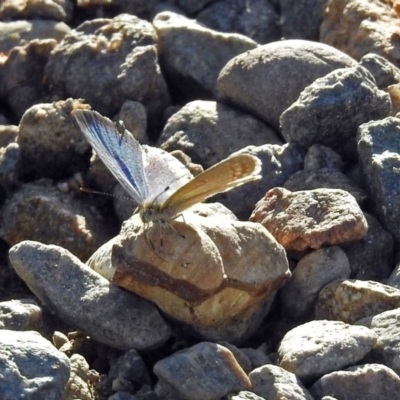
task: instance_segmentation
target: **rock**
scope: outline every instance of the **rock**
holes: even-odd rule
[[[233,2],[229,0],[223,0],[208,5],[196,15],[196,20],[210,28],[222,32],[243,34],[257,42],[263,44],[281,39],[281,31],[279,17],[275,4],[268,0],[251,0],[253,1],[239,0]]]
[[[323,168],[318,170],[302,170],[297,172],[286,181],[283,186],[284,188],[293,192],[297,191],[312,190],[321,188],[334,189],[340,189],[349,193],[354,196],[357,202],[362,205],[367,198],[367,193],[361,188],[357,186],[354,182],[341,172],[330,168]]]
[[[228,394],[227,399],[228,400],[266,400],[261,397],[251,392],[247,391],[240,391],[239,393],[235,394]]]
[[[71,367],[71,376],[65,387],[63,400],[72,400],[76,399],[83,400],[96,400],[96,392],[97,384],[100,379],[99,373],[93,370],[90,370],[87,362],[84,357],[78,354],[73,354],[70,359]]]
[[[60,21],[65,21],[72,18],[73,4],[70,0],[61,0],[23,1],[3,0],[0,6],[0,20],[27,20],[38,19]]]
[[[226,158],[234,152],[251,145],[258,146],[266,144],[282,144],[282,141],[273,130],[256,118],[228,106],[211,101],[198,101],[189,102],[169,119],[159,139],[162,149],[167,151],[180,150],[190,156],[193,161],[201,164],[207,168]]]
[[[256,42],[242,35],[229,33],[221,33],[207,28],[193,20],[171,12],[162,12],[154,18],[153,23],[158,36],[158,48],[161,65],[171,87],[174,87],[179,98],[197,98],[204,96],[216,96],[216,81],[221,70],[230,59],[249,50],[257,47]]]
[[[388,278],[385,283],[388,285],[393,287],[397,289],[400,289],[400,261],[399,263],[398,261],[396,266]]]
[[[376,333],[378,338],[377,342],[368,358],[369,362],[374,362],[381,363],[392,369],[398,374],[400,373],[400,362],[399,351],[400,335],[399,331],[400,321],[400,308],[387,311],[372,317],[366,317],[356,322],[357,325],[362,325],[368,327]]]
[[[229,212],[221,206],[210,204],[200,204],[182,213],[182,218],[171,220],[166,227],[155,225],[143,228],[143,223],[137,214],[125,222],[119,236],[99,250],[100,255],[94,254],[89,262],[90,266],[112,280],[116,284],[134,292],[158,305],[165,313],[184,326],[191,333],[209,340],[225,340],[231,342],[241,342],[251,335],[261,322],[268,310],[277,289],[283,285],[290,275],[285,252],[261,225],[247,222],[240,222]]]
[[[324,286],[333,281],[339,279],[345,279],[350,277],[350,267],[349,262],[343,250],[337,246],[333,246],[320,249],[312,252],[303,257],[296,266],[288,283],[281,289],[281,298],[284,314],[295,319],[303,319],[309,317],[312,313],[320,291]]]
[[[378,55],[373,53],[369,53],[362,57],[360,61],[360,65],[368,70],[373,76],[375,80],[377,87],[381,89],[384,89],[391,85],[396,84],[400,82],[400,69],[386,59]]]
[[[36,40],[55,39],[58,43],[71,29],[65,24],[66,23],[48,20],[35,19],[28,21],[20,21],[0,22],[0,52],[7,52],[17,46],[21,46],[25,45],[32,40]]]
[[[11,193],[19,183],[19,179],[21,163],[21,153],[19,145],[16,143],[12,143],[5,147],[0,147],[0,191],[4,191],[6,193]],[[3,202],[6,198],[6,195],[3,196]]]
[[[89,144],[84,137],[71,113],[82,104],[79,100],[67,99],[69,100],[48,104],[38,104],[27,110],[20,121],[19,132],[17,140],[21,150],[21,173],[25,179],[45,177],[55,178],[68,177],[86,167],[88,163]]]
[[[140,102],[128,100],[123,103],[123,104],[119,112],[114,119],[116,121],[123,121],[125,127],[138,141],[145,142],[149,141],[146,135],[147,125],[147,116],[146,109]]]
[[[252,390],[255,394],[260,396],[265,399],[270,399],[289,398],[293,400],[313,400],[313,398],[296,375],[278,366],[272,365],[266,365],[252,371],[249,375],[250,380],[252,384]]]
[[[2,94],[17,117],[21,118],[27,109],[39,103],[45,103],[51,96],[45,92],[42,84],[44,80],[44,69],[51,52],[58,42],[54,39],[47,39],[45,40],[33,40],[23,46],[15,48],[11,50],[3,67],[3,77]]]
[[[10,143],[15,143],[18,133],[19,130],[18,126],[13,125],[9,125],[3,124],[5,125],[0,125],[0,148],[3,147],[7,147]]]
[[[344,168],[344,164],[342,158],[335,151],[328,147],[318,144],[312,144],[308,149],[304,161],[304,171],[315,171],[327,168],[335,170],[342,172]]]
[[[121,355],[111,367],[107,377],[113,381],[112,386],[115,391],[115,387],[117,387],[122,391],[126,391],[128,392],[134,389],[138,389],[145,385],[150,385],[151,383],[149,372],[143,360],[136,350],[132,349]]]
[[[86,266],[66,250],[54,245],[47,246],[36,242],[25,241],[14,246],[10,250],[10,258],[12,265],[18,274],[25,282],[36,296],[56,313],[64,321],[89,335],[95,340],[120,349],[138,349],[147,350],[161,346],[169,337],[170,331],[154,306],[144,300],[113,285]]]
[[[316,304],[315,315],[317,319],[326,319],[343,321],[352,324],[362,318],[379,314],[385,311],[400,307],[400,290],[378,282],[357,280],[338,280],[329,284],[322,289]]]
[[[333,372],[322,377],[311,387],[310,391],[316,398],[320,398],[326,394],[330,394],[335,398],[343,400],[359,399],[368,400],[387,400],[397,398],[400,388],[400,379],[394,371],[384,365],[376,364],[365,364],[351,367],[341,371]]]
[[[355,279],[381,281],[388,278],[393,269],[393,261],[394,241],[392,235],[386,230],[382,226],[376,218],[369,214],[363,213],[368,223],[368,232],[363,238],[349,243],[341,244],[341,247],[345,252],[350,263],[351,273],[351,277]]]
[[[95,109],[101,113],[110,116],[114,115],[127,100],[140,101],[147,108],[149,128],[153,129],[157,126],[163,110],[170,102],[166,84],[159,68],[156,47],[157,38],[155,30],[151,24],[132,15],[122,14],[112,19],[98,19],[85,22],[69,33],[53,50],[46,66],[45,72],[47,77],[46,84],[52,93],[63,98],[69,97],[84,98]],[[64,76],[68,78],[60,81],[59,76]]]
[[[400,240],[400,226],[398,222],[400,218],[400,181],[399,177],[400,169],[400,143],[398,139],[400,132],[400,118],[389,117],[379,121],[374,121],[364,124],[359,127],[357,139],[358,141],[358,151],[363,177],[375,207],[376,214],[387,230],[393,234],[394,238],[398,241]]]
[[[330,147],[343,156],[351,160],[356,157],[357,151],[356,137],[358,127],[363,123],[387,117],[391,110],[391,102],[388,94],[378,89],[371,74],[365,68],[358,66],[353,68],[346,68],[338,69],[321,78],[316,80],[302,91],[298,99],[287,109],[283,113],[280,118],[280,123],[283,137],[288,141],[294,141],[306,148],[317,143]]]
[[[319,34],[320,26],[322,22],[327,0],[279,0],[280,17],[282,28],[282,34],[285,39],[301,39],[319,41]]]
[[[5,329],[19,331],[31,330],[38,329],[42,322],[42,310],[34,299],[21,299],[19,300],[13,300],[0,302],[0,328]]]
[[[0,329],[0,374],[3,378],[0,387],[0,397],[2,400],[29,399],[40,398],[48,400],[58,400],[63,398],[64,387],[68,380],[70,375],[70,363],[68,358],[54,347],[48,340],[42,337],[39,333],[32,331],[22,332],[12,331],[5,329]]]
[[[367,233],[368,226],[364,216],[353,196],[343,190],[335,189],[318,189],[307,191],[291,192],[283,188],[275,188],[268,191],[263,199],[258,202],[250,218],[251,221],[258,222],[265,226],[285,249],[301,251],[308,248],[317,249],[325,245],[333,245],[361,238]]]
[[[293,373],[304,382],[309,382],[326,374],[356,363],[371,351],[377,340],[377,335],[371,330],[365,327],[359,326],[352,326],[339,321],[312,321],[298,326],[287,333],[280,344],[278,351],[280,360],[278,365],[286,370]]]
[[[320,30],[320,40],[346,53],[358,60],[363,56],[369,53],[375,53],[385,58],[396,65],[399,65],[399,48],[397,42],[392,40],[397,36],[399,27],[398,20],[398,12],[393,2],[386,2],[378,0],[330,0]]]
[[[189,0],[176,0],[177,5],[189,14],[195,14],[202,10],[203,9],[208,5],[216,2],[219,0],[195,0],[197,1]]]
[[[95,208],[70,194],[64,194],[47,181],[39,181],[37,182],[24,184],[8,199],[1,211],[0,237],[8,242],[11,246],[25,240],[34,240],[49,244],[55,244],[64,247],[83,260],[87,260],[93,252],[113,235],[113,228]]]
[[[356,62],[344,53],[324,44],[301,40],[286,40],[267,44],[246,52],[231,59],[222,70],[217,81],[219,100],[232,104],[258,117],[279,131],[279,119],[283,111],[287,109],[298,97],[304,89],[318,78],[322,77],[334,70],[340,68],[355,66]],[[269,97],[268,93],[274,94]]]
[[[220,345],[208,342],[203,342],[189,348],[181,351],[159,361],[154,365],[153,371],[161,381],[174,389],[179,396],[189,400],[217,400],[231,392],[236,392],[242,390],[249,390],[251,386],[250,380],[241,368],[230,351],[224,347]],[[160,384],[158,383],[156,387],[156,392],[161,398],[165,398]]]

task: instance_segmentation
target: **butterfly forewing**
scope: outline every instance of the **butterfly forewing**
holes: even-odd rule
[[[81,129],[87,139],[100,158],[106,165],[124,188],[134,199],[139,204],[143,204],[144,200],[148,197],[148,185],[144,173],[143,151],[138,141],[127,131],[121,135],[112,121],[96,112],[87,110],[77,110],[74,114]]]
[[[241,154],[231,157],[215,165],[196,177],[179,189],[162,204],[162,210],[166,210],[171,216],[176,215],[195,204],[203,201],[216,194],[224,192],[248,182],[260,179],[261,163],[256,157],[248,154]]]

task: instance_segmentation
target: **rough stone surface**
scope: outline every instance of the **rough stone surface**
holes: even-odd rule
[[[257,43],[245,36],[237,34],[218,32],[207,28],[193,20],[171,12],[162,12],[152,20],[158,36],[158,48],[161,66],[168,79],[178,91],[180,97],[185,95],[191,98],[201,95],[216,96],[216,81],[221,70],[230,59],[240,54],[257,47]]]
[[[357,280],[338,280],[329,284],[321,290],[316,306],[315,314],[317,319],[325,319],[338,320],[352,324],[362,318],[379,314],[385,311],[400,307],[400,290],[378,282]]]
[[[29,399],[35,400],[35,399],[58,400],[63,398],[64,387],[68,380],[70,375],[70,361],[64,354],[59,351],[46,339],[42,337],[39,333],[32,331],[20,332],[4,329],[0,329],[0,375],[2,379],[0,383],[0,397],[2,400]]]
[[[310,390],[315,398],[320,398],[328,394],[332,396],[336,399],[347,400],[359,399],[368,400],[387,400],[397,398],[400,388],[400,378],[392,369],[380,364],[365,364],[348,368],[343,371],[333,372],[324,376],[313,385]]]
[[[24,184],[8,199],[1,211],[0,237],[11,245],[16,244],[24,240],[31,240],[38,241],[48,244],[55,244],[66,248],[85,262],[96,249],[112,237],[113,231],[102,215],[89,204],[80,199],[76,199],[72,194],[66,194],[61,192],[48,181],[41,181]]]
[[[282,112],[290,106],[299,96],[303,89],[319,78],[338,68],[354,66],[356,62],[345,54],[329,46],[319,43],[301,40],[287,40],[260,46],[236,57],[229,61],[222,70],[217,83],[220,100],[230,103],[255,115],[279,130],[279,119]]]
[[[144,300],[113,285],[86,266],[66,250],[52,245],[48,246],[35,242],[26,241],[14,246],[10,251],[10,260],[15,270],[39,299],[56,312],[58,316],[73,326],[81,330],[99,342],[121,349],[148,349],[155,348],[161,345],[169,338],[170,330],[153,305]]]
[[[288,283],[281,289],[281,298],[285,315],[298,319],[305,318],[311,315],[318,297],[319,292],[325,285],[333,281],[341,278],[345,279],[350,277],[350,265],[345,253],[339,246],[333,246],[317,250],[308,254],[301,259],[292,272],[292,276]]]
[[[327,168],[335,170],[342,172],[344,168],[344,164],[342,159],[339,154],[338,154],[330,148],[319,144],[314,144],[309,147],[306,154],[304,161],[304,170],[309,171],[314,171]]]
[[[215,400],[220,398],[231,392],[236,392],[242,390],[249,390],[251,386],[250,380],[235,359],[232,353],[227,349],[220,345],[208,342],[203,342],[161,360],[155,364],[153,371],[160,380],[164,381],[175,389],[180,396],[188,400]],[[163,399],[162,393],[156,393]]]
[[[309,191],[291,192],[283,188],[275,188],[268,191],[263,199],[257,203],[250,220],[255,222],[259,222],[288,250],[304,250],[308,248],[316,249],[328,244],[333,245],[361,238],[367,233],[368,226],[364,216],[354,197],[344,191],[337,189],[317,189]]]
[[[272,365],[266,365],[252,371],[249,376],[252,386],[251,391],[265,399],[272,399],[289,398],[293,400],[313,400],[313,398],[296,375],[278,366]]]
[[[20,300],[13,300],[2,302],[0,302],[0,329],[6,329],[19,331],[39,329],[42,321],[42,310],[34,299],[22,299]]]
[[[85,22],[69,33],[55,48],[51,54],[45,69],[47,86],[55,94],[63,98],[69,97],[84,98],[95,109],[101,113],[110,116],[114,115],[120,108],[126,100],[140,101],[147,108],[149,124],[153,127],[157,125],[163,110],[170,102],[166,84],[160,70],[158,63],[156,44],[157,40],[156,32],[151,24],[132,15],[122,14],[112,19],[99,19]],[[58,78],[64,76],[63,81]]]
[[[181,150],[191,157],[191,159],[207,168],[226,158],[231,154],[247,146],[260,146],[266,144],[283,144],[281,140],[274,131],[261,121],[247,114],[228,106],[211,101],[195,101],[187,104],[183,107],[168,120],[160,137],[161,148],[167,151]]]
[[[281,131],[284,138],[288,141],[295,141],[306,148],[316,143],[331,147],[340,154],[352,160],[357,154],[356,136],[358,127],[363,123],[387,117],[391,111],[391,101],[388,94],[378,89],[372,76],[365,68],[359,66],[352,68],[346,68],[338,69],[321,78],[316,80],[302,91],[298,99],[287,109],[283,113],[280,118]]]
[[[268,0],[237,0],[233,1],[229,0],[222,0],[209,5],[196,16],[196,20],[210,28],[219,31],[229,33],[233,32],[245,35],[258,43],[263,44],[281,39],[281,30],[279,16],[275,4]]]
[[[310,381],[323,375],[343,368],[347,366],[355,364],[371,351],[377,340],[377,335],[370,329],[360,326],[353,326],[337,321],[312,321],[298,326],[287,333],[284,337],[280,345],[278,350],[280,362],[279,366],[293,373],[304,382]]]
[[[361,125],[358,132],[358,152],[364,180],[366,183],[371,198],[374,204],[376,213],[383,223],[384,227],[390,231],[398,242],[400,239],[400,226],[398,222],[400,218],[400,181],[399,177],[400,169],[400,118],[389,117],[379,121],[374,121]]]
[[[330,0],[327,5],[328,9],[321,26],[320,33],[320,40],[346,53],[358,60],[363,56],[369,53],[374,53],[384,57],[398,66],[399,60],[399,55],[398,32],[399,26],[398,7],[395,2],[391,1],[371,0]]]

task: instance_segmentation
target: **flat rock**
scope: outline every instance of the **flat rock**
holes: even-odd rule
[[[347,192],[337,189],[318,189],[306,191],[291,192],[283,188],[275,188],[268,191],[263,199],[261,199],[257,204],[249,220],[262,223],[282,245],[288,250],[304,250],[308,248],[317,249],[327,244],[333,245],[361,238],[367,233],[368,226],[364,216],[354,197]]]
[[[279,347],[278,352],[280,361],[279,366],[293,373],[304,382],[308,382],[326,374],[356,363],[362,359],[374,346],[377,340],[377,335],[370,329],[360,326],[352,326],[339,321],[325,321],[312,321],[296,327],[288,332],[284,337]]]
[[[111,284],[105,279],[81,262],[66,250],[54,245],[47,246],[37,242],[25,241],[13,246],[10,250],[10,262],[18,274],[25,282],[36,296],[56,313],[60,318],[98,341],[120,349],[151,349],[160,346],[169,338],[170,330],[153,305],[146,301]]]

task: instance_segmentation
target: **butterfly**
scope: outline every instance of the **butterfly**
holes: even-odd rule
[[[261,161],[256,157],[249,154],[238,154],[230,157],[216,164],[197,176],[192,178],[186,167],[171,155],[161,150],[140,144],[129,131],[125,130],[120,123],[116,125],[109,119],[94,111],[84,110],[75,110],[74,115],[79,126],[86,138],[100,158],[127,192],[137,203],[141,219],[145,224],[157,221],[167,221],[177,217],[186,209],[219,193],[225,192],[248,182],[261,179]]]

